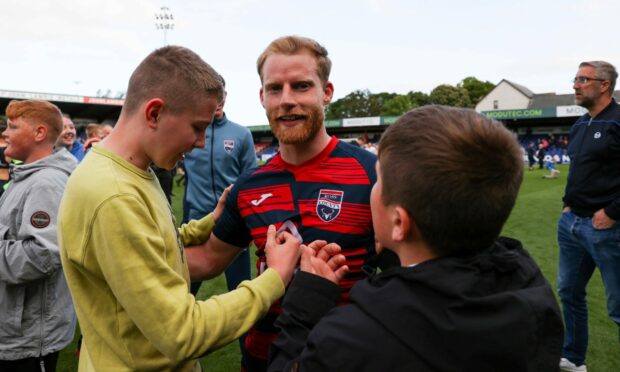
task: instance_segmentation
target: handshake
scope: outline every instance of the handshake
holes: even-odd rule
[[[274,225],[270,225],[267,232],[267,238],[265,248],[265,253],[267,262],[267,266],[277,271],[286,286],[291,280],[298,263],[301,270],[321,277],[337,284],[350,269],[345,264],[345,257],[340,253],[341,249],[339,245],[335,243],[328,243],[323,240],[317,240],[307,245],[303,244],[298,237],[299,235],[286,230],[277,232]]]

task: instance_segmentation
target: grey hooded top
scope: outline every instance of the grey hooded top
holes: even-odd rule
[[[64,148],[34,163],[13,166],[11,183],[0,199],[0,360],[11,360],[42,356],[63,349],[73,340],[76,319],[69,291],[62,271],[57,234],[57,219],[59,206],[68,177],[77,164],[76,159]]]

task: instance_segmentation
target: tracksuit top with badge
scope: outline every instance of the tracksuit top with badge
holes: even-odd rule
[[[574,210],[578,210],[590,214],[602,208],[611,219],[620,219],[620,106],[613,98],[611,103],[593,118],[588,114],[581,116],[571,129],[568,153],[571,163],[565,193],[563,200],[565,205],[569,206]]]
[[[340,141],[334,136],[323,151],[305,163],[296,166],[286,163],[278,153],[263,166],[245,173],[238,179],[227,200],[226,207],[214,230],[214,234],[224,242],[240,247],[246,247],[253,240],[257,248],[257,263],[258,275],[266,269],[264,250],[268,226],[273,223],[279,231],[284,229],[301,238],[302,243],[308,244],[319,239],[339,244],[351,272],[340,283],[342,303],[348,301],[348,293],[353,284],[364,277],[362,267],[368,256],[374,252],[374,237],[369,200],[371,189],[376,180],[375,162],[376,156],[365,150]],[[272,324],[281,311],[279,300],[271,308],[268,315],[251,330],[245,343],[250,356],[266,359],[269,346],[278,333]]]

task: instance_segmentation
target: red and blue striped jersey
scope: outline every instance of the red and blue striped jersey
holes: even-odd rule
[[[284,223],[292,224],[306,244],[319,239],[337,243],[341,246],[350,272],[340,283],[343,303],[347,301],[349,291],[353,284],[364,277],[362,267],[369,255],[374,253],[374,238],[369,200],[371,189],[376,180],[375,162],[376,156],[365,150],[340,141],[333,137],[321,153],[305,163],[295,166],[284,162],[279,153],[264,165],[240,175],[227,200],[226,207],[214,230],[214,234],[224,242],[240,247],[246,247],[253,240],[257,248],[257,265],[259,276],[266,266],[264,252],[267,228],[272,223],[279,230]],[[280,312],[279,301],[271,308],[267,317],[257,324],[246,340],[250,355],[266,359],[268,347],[278,334],[272,323]]]

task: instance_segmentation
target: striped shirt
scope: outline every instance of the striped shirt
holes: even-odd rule
[[[348,293],[353,284],[364,277],[362,267],[367,257],[374,252],[374,239],[369,201],[371,189],[376,180],[375,164],[376,156],[363,149],[345,143],[333,138],[322,152],[305,163],[296,166],[286,163],[278,153],[263,166],[245,173],[237,181],[228,198],[225,210],[213,232],[222,241],[240,247],[245,247],[253,240],[257,248],[257,263],[258,275],[266,269],[264,250],[268,225],[273,224],[279,229],[285,228],[294,234],[298,233],[306,245],[319,239],[339,244],[351,272],[340,282],[342,303],[348,301]],[[270,310],[268,315],[250,331],[245,341],[249,356],[266,360],[269,346],[277,336],[277,329],[272,325],[281,311],[279,300]]]

